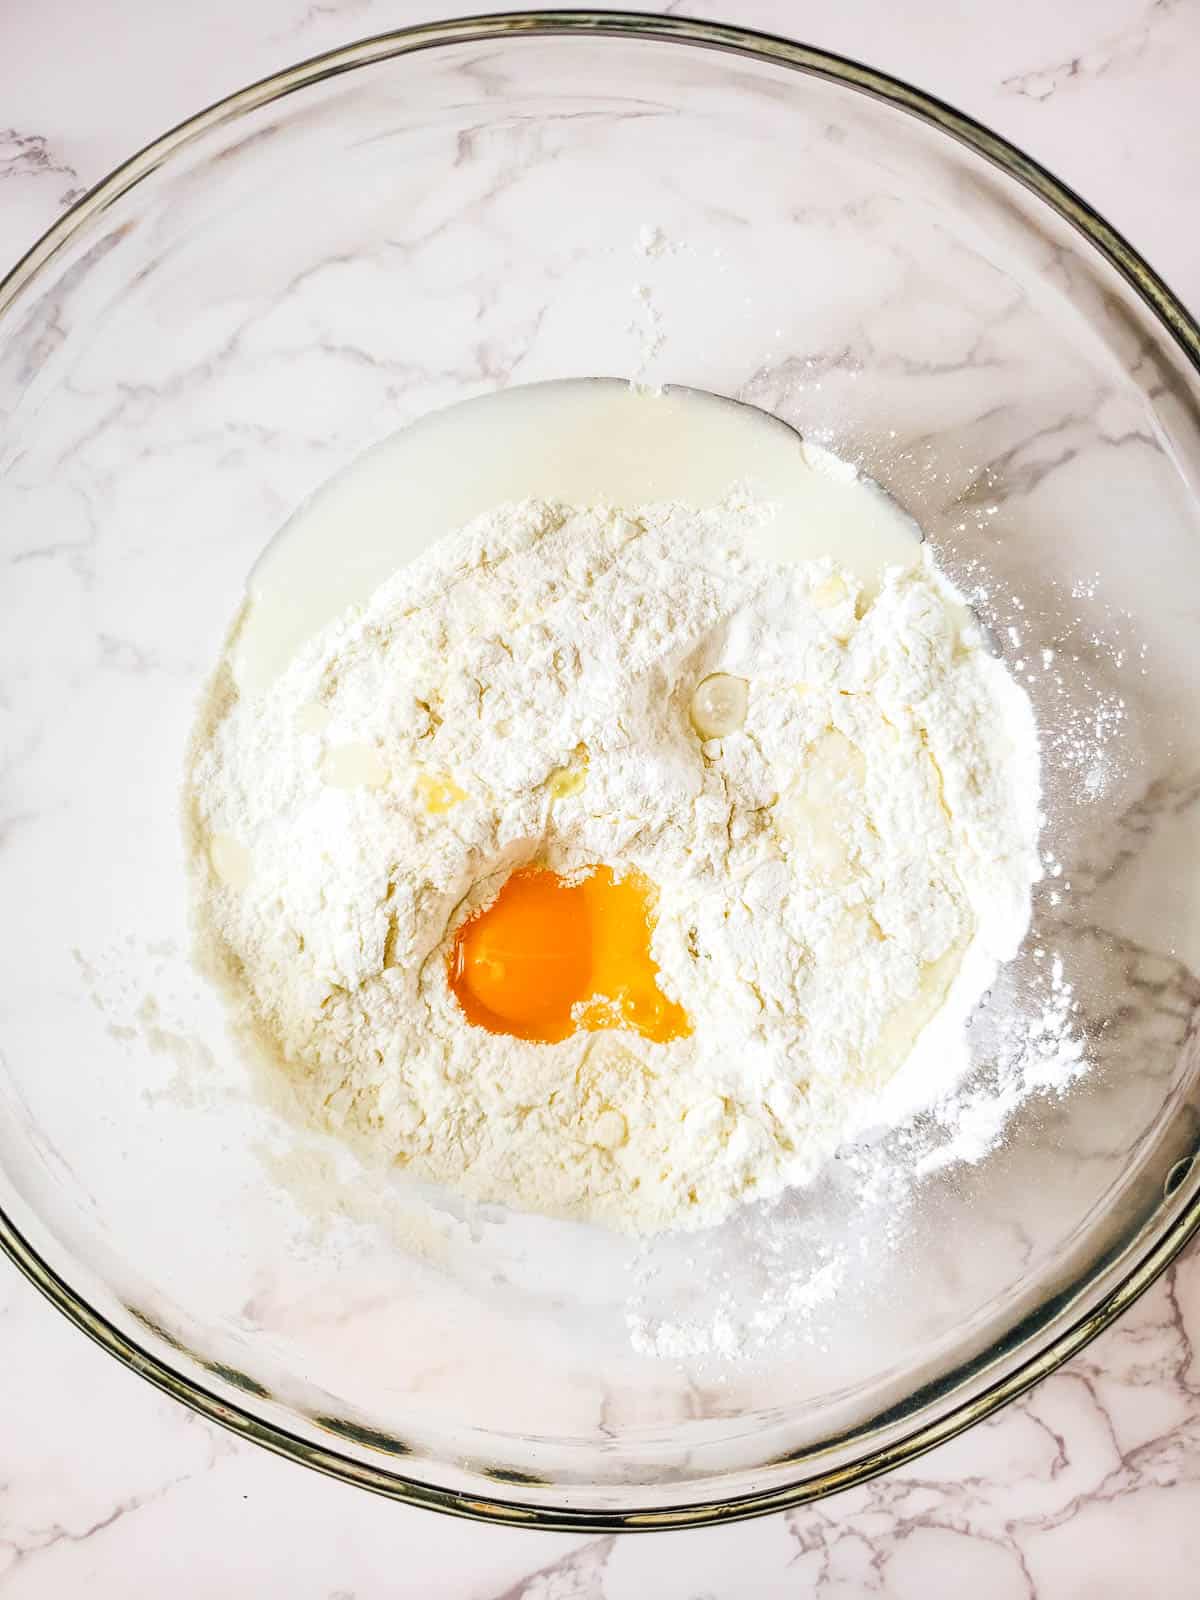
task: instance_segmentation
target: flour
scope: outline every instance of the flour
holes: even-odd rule
[[[844,1141],[878,1121],[891,1079],[936,1102],[962,1067],[961,1022],[1028,926],[1030,885],[1038,876],[1038,748],[1030,705],[928,556],[888,572],[876,599],[830,560],[780,567],[750,555],[750,536],[770,507],[655,505],[625,512],[528,502],[502,506],[429,550],[313,639],[263,696],[239,698],[223,672],[198,739],[189,790],[202,930],[247,1023],[289,1076],[310,1117],[422,1176],[481,1199],[642,1232],[715,1223],[743,1202],[809,1181]],[[525,1042],[468,1025],[447,985],[446,959],[457,926],[493,899],[510,871],[534,860],[566,875],[603,863],[643,873],[658,889],[652,947],[663,991],[689,1013],[691,1036],[658,1045],[626,1032],[579,1033],[556,1045]],[[688,716],[695,688],[715,672],[746,682],[744,726],[702,744]]]

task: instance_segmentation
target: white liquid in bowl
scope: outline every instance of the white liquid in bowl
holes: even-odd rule
[[[381,443],[318,491],[267,546],[249,576],[249,603],[231,659],[242,692],[262,693],[303,642],[436,540],[502,503],[540,497],[582,506],[604,503],[632,507],[663,500],[709,505],[725,500],[735,485],[777,508],[757,532],[757,554],[770,561],[795,562],[828,556],[853,571],[873,594],[884,567],[911,563],[922,537],[915,523],[879,488],[829,451],[802,440],[788,425],[754,408],[697,390],[642,391],[616,379],[574,379],[519,386],[470,400],[427,415]]]

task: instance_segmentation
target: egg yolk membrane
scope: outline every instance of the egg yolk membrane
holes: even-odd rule
[[[558,1042],[580,1029],[626,1028],[658,1043],[687,1036],[692,1031],[685,1010],[662,993],[650,949],[654,887],[640,873],[628,872],[618,879],[610,867],[598,866],[581,878],[567,880],[548,869],[533,867],[513,872],[490,907],[469,918],[457,931],[449,961],[449,984],[469,1022],[492,1032],[545,1043]]]

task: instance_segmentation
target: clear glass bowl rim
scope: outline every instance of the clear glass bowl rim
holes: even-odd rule
[[[726,24],[622,11],[552,10],[470,16],[384,32],[297,63],[235,92],[182,122],[132,156],[75,203],[0,280],[0,337],[3,318],[77,231],[199,135],[317,82],[383,60],[448,45],[524,37],[599,36],[652,40],[729,52],[832,81],[902,110],[964,145],[1020,183],[1066,221],[1121,274],[1200,376],[1200,325],[1134,248],[1095,210],[1017,146],[938,99],[871,67],[802,43]],[[846,1465],[811,1469],[786,1485],[730,1498],[634,1510],[552,1507],[450,1490],[365,1463],[288,1431],[208,1389],[137,1343],[89,1304],[48,1264],[0,1208],[0,1250],[68,1320],[133,1372],[208,1419],[293,1461],[401,1502],[488,1523],[582,1532],[647,1531],[711,1525],[776,1512],[830,1495],[903,1465],[996,1412],[1069,1359],[1123,1314],[1172,1262],[1200,1226],[1200,1174],[1180,1171],[1178,1189],[1192,1176],[1192,1192],[1100,1302],[980,1392],[922,1423],[887,1447],[866,1451]],[[1011,1353],[1018,1340],[1005,1340],[984,1361]]]

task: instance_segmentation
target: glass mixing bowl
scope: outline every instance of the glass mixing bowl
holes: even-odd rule
[[[607,12],[470,19],[379,37],[283,72],[186,122],[125,165],[65,215],[0,287],[0,447],[3,997],[0,1003],[0,1236],[10,1257],[76,1323],[148,1380],[250,1438],[346,1480],[457,1514],[554,1527],[663,1527],[748,1515],[837,1489],[911,1457],[1002,1405],[1120,1313],[1181,1246],[1200,1215],[1195,1027],[1200,991],[1200,738],[1193,629],[1200,578],[1198,329],[1158,279],[1108,226],[1021,153],[947,108],[877,73],[796,45],[714,26]],[[915,514],[1033,697],[1045,738],[1047,867],[1029,940],[975,1016],[971,1116],[981,1129],[1025,1085],[1000,1146],[981,1135],[975,1161],[938,1162],[945,1131],[931,1117],[850,1150],[814,1188],[710,1230],[640,1246],[597,1229],[463,1205],[357,1163],[258,1095],[217,999],[193,970],[178,795],[194,709],[256,555],[301,499],[370,444],[433,407],[512,383],[590,374],[686,384],[753,401],[856,461]],[[1073,1048],[1089,1071],[1066,1091],[1058,1080]]]

